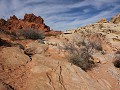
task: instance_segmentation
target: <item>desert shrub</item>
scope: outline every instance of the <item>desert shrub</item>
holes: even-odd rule
[[[96,66],[96,62],[95,64],[92,57],[93,54],[99,51],[103,51],[102,44],[101,45],[102,38],[100,37],[96,34],[94,34],[88,33],[87,35],[83,34],[75,34],[68,42],[64,42],[64,51],[65,49],[68,53],[67,57],[69,61],[69,62],[73,63],[73,64],[78,66],[84,70],[86,71],[91,69]]]
[[[94,65],[95,67],[94,61],[93,63],[92,58],[90,54],[87,49],[83,48],[82,50],[81,48],[79,52],[78,50],[78,54],[74,53],[69,55],[69,62],[73,63],[73,64],[78,66],[82,69],[86,71],[86,70],[90,70]]]
[[[40,32],[38,32],[32,29],[29,29],[25,30],[19,30],[19,36],[22,36],[26,39],[33,39],[34,40],[39,39],[43,39],[44,38],[44,34]]]
[[[96,66],[94,62],[93,61],[92,55],[95,49],[99,49],[97,48],[101,46],[96,46],[98,45],[94,42],[92,42],[88,40],[84,37],[81,38],[79,34],[79,38],[78,36],[77,39],[74,39],[68,42],[65,42],[64,44],[64,48],[67,52],[68,50],[69,55],[67,56],[69,61],[69,62],[73,63],[73,64],[78,66],[82,69],[86,71],[89,70],[95,66]]]

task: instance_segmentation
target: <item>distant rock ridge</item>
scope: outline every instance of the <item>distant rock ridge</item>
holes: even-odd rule
[[[120,13],[118,14],[114,16],[113,16],[108,22],[106,18],[104,18],[100,19],[97,23],[110,23],[119,24],[120,22]]]
[[[111,18],[110,22],[117,24],[120,23],[120,13],[115,16]]]
[[[100,19],[97,23],[107,23],[108,21],[107,22],[106,18],[104,18]]]
[[[41,16],[36,16],[33,14],[25,14],[23,19],[18,19],[15,15],[11,16],[8,20],[5,20],[1,18],[0,21],[0,28],[3,30],[7,30],[11,32],[15,32],[21,29],[23,29],[23,30],[32,28],[34,30],[40,31],[44,33],[50,32],[48,33],[54,34],[58,34],[58,32],[56,33],[56,31],[51,31],[49,26],[45,25],[43,18],[39,17]]]

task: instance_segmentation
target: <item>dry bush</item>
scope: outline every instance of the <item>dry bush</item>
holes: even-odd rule
[[[19,30],[19,32],[18,36],[22,36],[26,39],[34,39],[32,40],[40,39],[44,39],[44,34],[40,32],[38,32],[32,29],[29,29],[25,30]]]
[[[69,55],[69,62],[73,63],[73,64],[78,66],[82,69],[86,71],[86,70],[90,70],[94,65],[95,67],[94,61],[93,63],[92,58],[90,54],[87,49],[84,48],[82,49],[78,52],[80,54],[73,53]]]
[[[94,62],[93,61],[92,55],[95,51],[96,50],[100,50],[101,52],[102,48],[101,43],[97,41],[93,41],[89,40],[90,39],[83,35],[78,35],[80,34],[76,35],[75,36],[72,41],[66,42],[64,44],[64,49],[69,52],[69,53],[68,57],[67,55],[69,62],[73,63],[73,64],[78,66],[84,70],[87,71],[85,70],[89,70],[93,67],[96,66]]]

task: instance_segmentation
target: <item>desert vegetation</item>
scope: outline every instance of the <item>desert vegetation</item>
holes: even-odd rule
[[[34,40],[39,39],[43,39],[44,38],[44,34],[41,32],[40,31],[38,32],[32,29],[29,29],[23,30],[22,29],[18,31],[18,37],[22,36],[26,39],[33,39]]]
[[[11,36],[13,40],[20,39],[18,40],[22,39],[19,37],[23,37],[25,39],[31,39],[35,40],[40,39],[44,39],[45,37],[45,35],[40,31],[38,31],[30,28],[28,29],[24,29],[26,30],[21,29],[15,32],[11,32],[4,30],[0,29],[0,33],[6,34]]]
[[[92,90],[120,90],[120,32],[120,24],[115,24],[105,19],[100,20],[99,22],[74,29],[66,31],[56,31],[52,30],[49,26],[45,25],[44,20],[40,16],[36,16],[33,14],[26,14],[23,19],[19,19],[15,16],[11,17],[7,20],[0,19],[0,90],[44,90],[87,90],[85,89]]]
[[[73,39],[68,42],[65,42],[64,44],[66,52],[67,50],[69,54],[68,53],[67,57],[69,61],[69,62],[73,63],[73,64],[78,66],[82,69],[86,71],[87,70],[89,70],[93,67],[97,65],[93,62],[92,54],[96,52],[97,51],[102,51],[102,48],[100,40],[93,40],[93,39],[91,40],[85,36],[80,36],[82,35],[78,34],[77,35],[76,34],[74,38],[73,36]],[[98,39],[98,38],[100,39],[99,37],[95,37]]]

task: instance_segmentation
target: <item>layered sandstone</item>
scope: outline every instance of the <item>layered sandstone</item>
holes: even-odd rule
[[[99,23],[97,23],[78,28],[78,29],[66,31],[65,33],[59,36],[46,37],[44,40],[21,40],[11,41],[10,43],[9,36],[5,35],[3,35],[7,32],[0,31],[0,83],[0,90],[120,90],[120,68],[116,68],[113,62],[114,61],[116,56],[120,56],[119,49],[120,51],[120,24],[116,24],[107,22],[104,23],[105,20],[103,20]],[[72,65],[74,64],[67,61],[69,61],[67,55],[68,55],[67,50],[65,50],[64,45],[69,41],[75,40],[73,41],[71,45],[82,39],[84,35],[88,39],[83,39],[85,40],[89,39],[89,40],[97,42],[97,44],[101,44],[102,49],[103,50],[99,51],[94,50],[91,56],[92,56],[93,61],[95,62],[97,66],[87,71],[82,70],[81,68],[76,65]],[[34,15],[25,15],[24,19],[22,20],[17,19],[16,16],[11,17],[11,18],[6,21],[3,19],[1,19],[0,25],[5,28],[5,24],[12,21],[17,22],[22,22],[27,25],[26,23],[32,24],[31,23],[39,24],[45,22],[40,18],[42,17],[34,17]],[[49,31],[45,31],[45,33],[50,34],[55,31],[50,30]],[[23,45],[24,49],[17,46],[17,45],[21,45],[19,44]],[[14,27],[13,30],[17,30]],[[31,17],[31,19],[28,18]],[[17,44],[16,46],[14,45]]]
[[[59,34],[62,32],[56,33],[56,31],[51,31],[49,26],[45,25],[43,18],[39,17],[41,16],[36,16],[33,14],[25,14],[24,18],[23,19],[19,19],[14,15],[10,17],[7,21],[3,19],[0,19],[0,29],[9,31],[10,32],[16,32],[21,29],[23,30],[30,29],[36,30],[44,33],[47,34],[49,33],[54,35]]]

